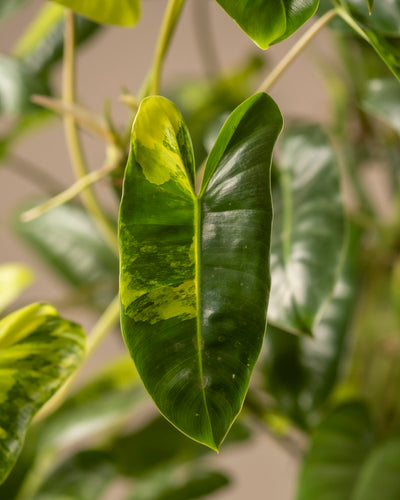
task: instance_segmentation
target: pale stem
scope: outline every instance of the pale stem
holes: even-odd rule
[[[337,9],[332,9],[325,14],[307,30],[304,34],[283,58],[271,72],[259,87],[258,92],[268,92],[271,88],[290,65],[318,33],[339,13]]]
[[[106,336],[118,323],[120,315],[120,304],[119,295],[117,295],[109,305],[97,322],[88,337],[85,354],[85,357],[79,368],[68,378],[64,384],[55,394],[39,411],[34,418],[34,423],[42,420],[56,411],[61,406],[68,396],[77,377],[85,363]]]
[[[145,85],[145,89],[140,93],[147,95],[157,95],[159,92],[161,73],[164,60],[180,15],[184,4],[186,0],[169,0],[165,13],[159,35],[155,51],[152,68],[148,79]]]
[[[91,172],[80,179],[68,188],[41,204],[22,213],[19,219],[23,222],[29,222],[40,217],[49,211],[71,200],[81,193],[91,185],[97,182],[117,168],[122,157],[119,154],[117,162],[107,163],[99,170]]]
[[[74,15],[72,11],[68,9],[66,15],[64,44],[63,81],[63,102],[67,105],[73,105],[75,100],[75,61],[74,38]],[[77,180],[87,175],[87,168],[79,135],[75,117],[68,114],[64,116],[64,123],[66,139],[72,164]],[[97,201],[93,191],[89,186],[81,194],[84,206],[99,228],[103,236],[113,250],[118,254],[118,241],[114,229],[104,214]]]

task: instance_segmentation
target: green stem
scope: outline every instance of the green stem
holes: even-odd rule
[[[270,88],[271,88],[290,65],[318,33],[339,13],[338,9],[332,9],[323,15],[316,23],[311,26],[286,55],[271,72],[259,87],[258,92],[268,92]]]
[[[183,7],[185,0],[169,0],[165,13],[160,31],[158,40],[155,51],[152,68],[144,88],[140,93],[141,99],[147,95],[157,95],[159,91],[162,67],[171,40]]]
[[[34,419],[35,422],[42,420],[56,411],[61,406],[68,396],[71,390],[72,386],[85,363],[110,331],[118,323],[120,315],[120,304],[119,295],[117,295],[109,305],[97,322],[88,337],[88,339],[85,354],[85,358],[78,369],[72,374],[64,384],[56,393],[41,409],[36,415]]]
[[[74,15],[71,10],[67,10],[66,15],[65,29],[64,48],[63,100],[66,105],[74,105],[75,97],[75,66]],[[87,171],[86,162],[81,144],[75,117],[70,115],[65,115],[64,120],[65,134],[72,165],[77,179],[79,179],[87,175]],[[113,227],[105,216],[96,199],[94,193],[89,186],[81,195],[84,206],[99,228],[105,239],[113,250],[118,254],[118,241]]]

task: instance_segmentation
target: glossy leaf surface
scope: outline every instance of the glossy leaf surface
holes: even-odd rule
[[[24,289],[31,284],[33,277],[32,272],[26,267],[22,265],[14,263],[10,263],[1,265],[0,266],[0,313],[15,300]]]
[[[362,99],[362,107],[367,111],[373,115],[384,121],[387,125],[395,130],[400,134],[400,87],[399,82],[392,78],[388,78],[386,79],[374,79],[368,82],[365,94]]]
[[[265,372],[269,391],[278,401],[279,409],[300,425],[307,428],[313,425],[319,416],[318,410],[328,397],[333,389],[338,377],[349,336],[349,331],[357,294],[357,273],[355,269],[355,263],[359,239],[358,232],[354,231],[348,248],[345,266],[335,286],[333,296],[324,311],[322,319],[313,329],[313,338],[296,336],[269,325],[265,341],[267,348]]]
[[[85,335],[80,326],[60,318],[52,306],[44,304],[33,304],[11,314],[0,321],[0,398],[1,402],[0,425],[0,483],[4,480],[15,461],[23,444],[26,429],[35,413],[54,393],[79,365],[84,353]]]
[[[374,444],[374,431],[372,422],[367,408],[362,403],[347,403],[333,410],[315,431],[310,450],[306,456],[300,474],[297,500],[308,500],[312,499],[325,500],[352,500],[352,493],[366,457],[370,452]]]
[[[318,0],[240,0],[236,1],[226,0],[216,0],[221,6],[239,25],[252,40],[264,50],[270,45],[288,37],[310,18],[314,13],[318,6]]]
[[[274,192],[274,217],[271,253],[271,266],[272,286],[268,314],[268,318],[274,325],[289,331],[311,333],[333,291],[343,253],[344,239],[344,218],[340,186],[339,171],[333,151],[325,134],[316,126],[300,126],[289,131],[282,139],[279,175],[279,187]]]
[[[16,218],[14,227],[17,232],[34,251],[65,280],[77,288],[82,295],[90,297],[96,305],[107,305],[117,292],[118,260],[105,242],[89,216],[81,207],[73,205],[63,205],[46,213],[38,219],[25,223]]]
[[[121,320],[124,337],[143,382],[162,413],[184,433],[217,450],[243,403],[252,370],[262,344],[269,285],[268,255],[272,212],[271,208],[269,171],[273,146],[282,126],[282,118],[274,102],[264,94],[257,94],[240,105],[227,120],[208,158],[200,194],[196,195],[194,189],[194,165],[191,143],[180,113],[170,101],[160,97],[150,97],[142,102],[133,127],[131,151],[126,171],[120,215],[119,233],[121,253],[120,289],[122,308]]]
[[[116,2],[113,0],[52,0],[82,15],[92,19],[98,22],[126,26],[133,26],[138,21],[140,14],[140,0],[120,0]]]

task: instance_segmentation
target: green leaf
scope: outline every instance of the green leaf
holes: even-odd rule
[[[0,4],[0,22],[4,21],[5,19],[18,9],[22,7],[29,0],[2,0]]]
[[[0,402],[1,406],[0,421],[0,483],[4,480],[15,462],[23,443],[26,429],[35,413],[57,390],[78,366],[84,354],[85,334],[79,326],[61,318],[52,306],[44,304],[33,304],[11,314],[0,321]]]
[[[374,0],[348,0],[349,12],[360,22],[384,35],[388,36],[399,37],[400,35],[400,0],[385,0],[374,3]]]
[[[82,441],[86,443],[93,437],[100,436],[104,439],[108,432],[113,431],[120,425],[124,424],[145,397],[145,392],[139,382],[136,370],[129,357],[123,357],[113,362],[98,374],[86,385],[70,398],[53,414],[48,417],[41,427],[39,439],[39,448],[46,451],[50,449],[63,449],[64,447],[79,446]]]
[[[297,500],[308,500],[312,499],[325,500],[350,500],[365,459],[374,445],[374,429],[368,410],[362,403],[353,402],[341,405],[332,411],[315,431],[310,449],[304,460],[300,474]]]
[[[77,454],[69,458],[60,465],[50,476],[35,496],[33,500],[99,500],[103,496],[106,489],[115,477],[115,473],[114,468],[108,459],[108,456],[100,451],[88,450]]]
[[[131,500],[192,500],[205,497],[221,489],[229,484],[229,480],[225,475],[218,472],[207,470],[198,470],[194,467],[183,471],[179,469],[165,470],[158,474],[154,474],[149,477],[147,481],[140,482],[136,488]]]
[[[0,265],[0,313],[14,301],[26,287],[30,285],[33,280],[33,274],[26,266],[15,263],[6,264]]]
[[[333,296],[328,305],[320,322],[313,328],[313,339],[293,335],[269,325],[265,341],[267,348],[265,371],[269,392],[278,400],[279,409],[303,427],[309,427],[313,425],[318,417],[320,408],[329,396],[334,387],[343,361],[343,357],[347,342],[357,294],[356,290],[357,274],[355,267],[359,237],[358,232],[354,232],[351,244],[348,248],[346,262],[340,277],[335,286]]]
[[[282,127],[282,118],[274,102],[264,94],[257,94],[240,105],[227,120],[208,158],[200,194],[196,195],[194,189],[194,165],[191,143],[180,113],[170,101],[161,97],[149,97],[142,102],[133,127],[131,150],[125,177],[119,229],[121,260],[120,288],[122,308],[121,321],[124,338],[145,386],[164,416],[184,433],[214,449],[218,449],[243,404],[253,366],[259,354],[265,329],[265,313],[268,297],[268,259],[271,218],[269,170],[273,145]]]
[[[139,18],[140,14],[140,0],[120,0],[116,2],[113,0],[52,0],[76,12],[92,19],[98,22],[126,26],[131,26],[135,25]]]
[[[7,115],[16,116],[34,111],[38,108],[30,102],[30,98],[32,94],[49,94],[48,86],[38,78],[23,61],[19,61],[7,56],[0,54],[0,115]]]
[[[392,78],[386,78],[378,79],[379,78],[368,81],[365,94],[362,99],[362,107],[368,112],[385,122],[388,126],[392,128],[400,134],[400,86],[398,82]]]
[[[15,218],[14,227],[16,231],[38,255],[48,265],[70,284],[76,287],[78,291],[89,296],[95,304],[103,306],[107,305],[117,292],[118,282],[118,260],[105,242],[89,216],[81,207],[69,204],[58,207],[46,213],[39,218],[23,224],[19,218]]]
[[[358,11],[354,12],[341,7],[337,9],[337,11],[341,18],[360,36],[373,47],[377,54],[399,81],[400,79],[400,50],[399,41],[393,38],[387,36],[374,27],[374,26],[368,19],[358,14]],[[376,7],[374,10],[374,15],[375,13]]]
[[[400,497],[400,438],[398,435],[390,438],[381,445],[375,448],[366,462],[362,470],[353,494],[350,500],[375,500],[384,496],[385,500],[398,500]]]
[[[319,0],[239,0],[235,1],[229,0],[216,0],[221,6],[238,24],[253,41],[262,49],[266,49],[270,45],[288,37],[310,18],[315,12],[318,6]]]
[[[311,333],[321,316],[324,308],[332,294],[343,255],[345,225],[341,195],[339,169],[331,146],[324,132],[317,126],[300,126],[292,128],[282,139],[279,175],[279,188],[274,190],[274,218],[271,253],[271,266],[272,284],[268,314],[268,318],[274,325],[289,331]]]

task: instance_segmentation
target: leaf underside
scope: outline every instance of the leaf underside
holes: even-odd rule
[[[265,329],[265,317],[269,288],[268,261],[272,213],[270,191],[270,164],[273,145],[282,127],[282,118],[274,102],[264,94],[257,94],[238,107],[226,122],[207,161],[201,190],[197,196],[194,187],[195,170],[191,142],[179,111],[170,101],[161,97],[149,97],[142,102],[133,127],[131,152],[126,171],[121,207],[119,232],[121,255],[120,291],[122,307],[121,321],[124,338],[146,388],[165,417],[185,434],[214,449],[218,448],[242,406],[252,370],[260,350]]]

